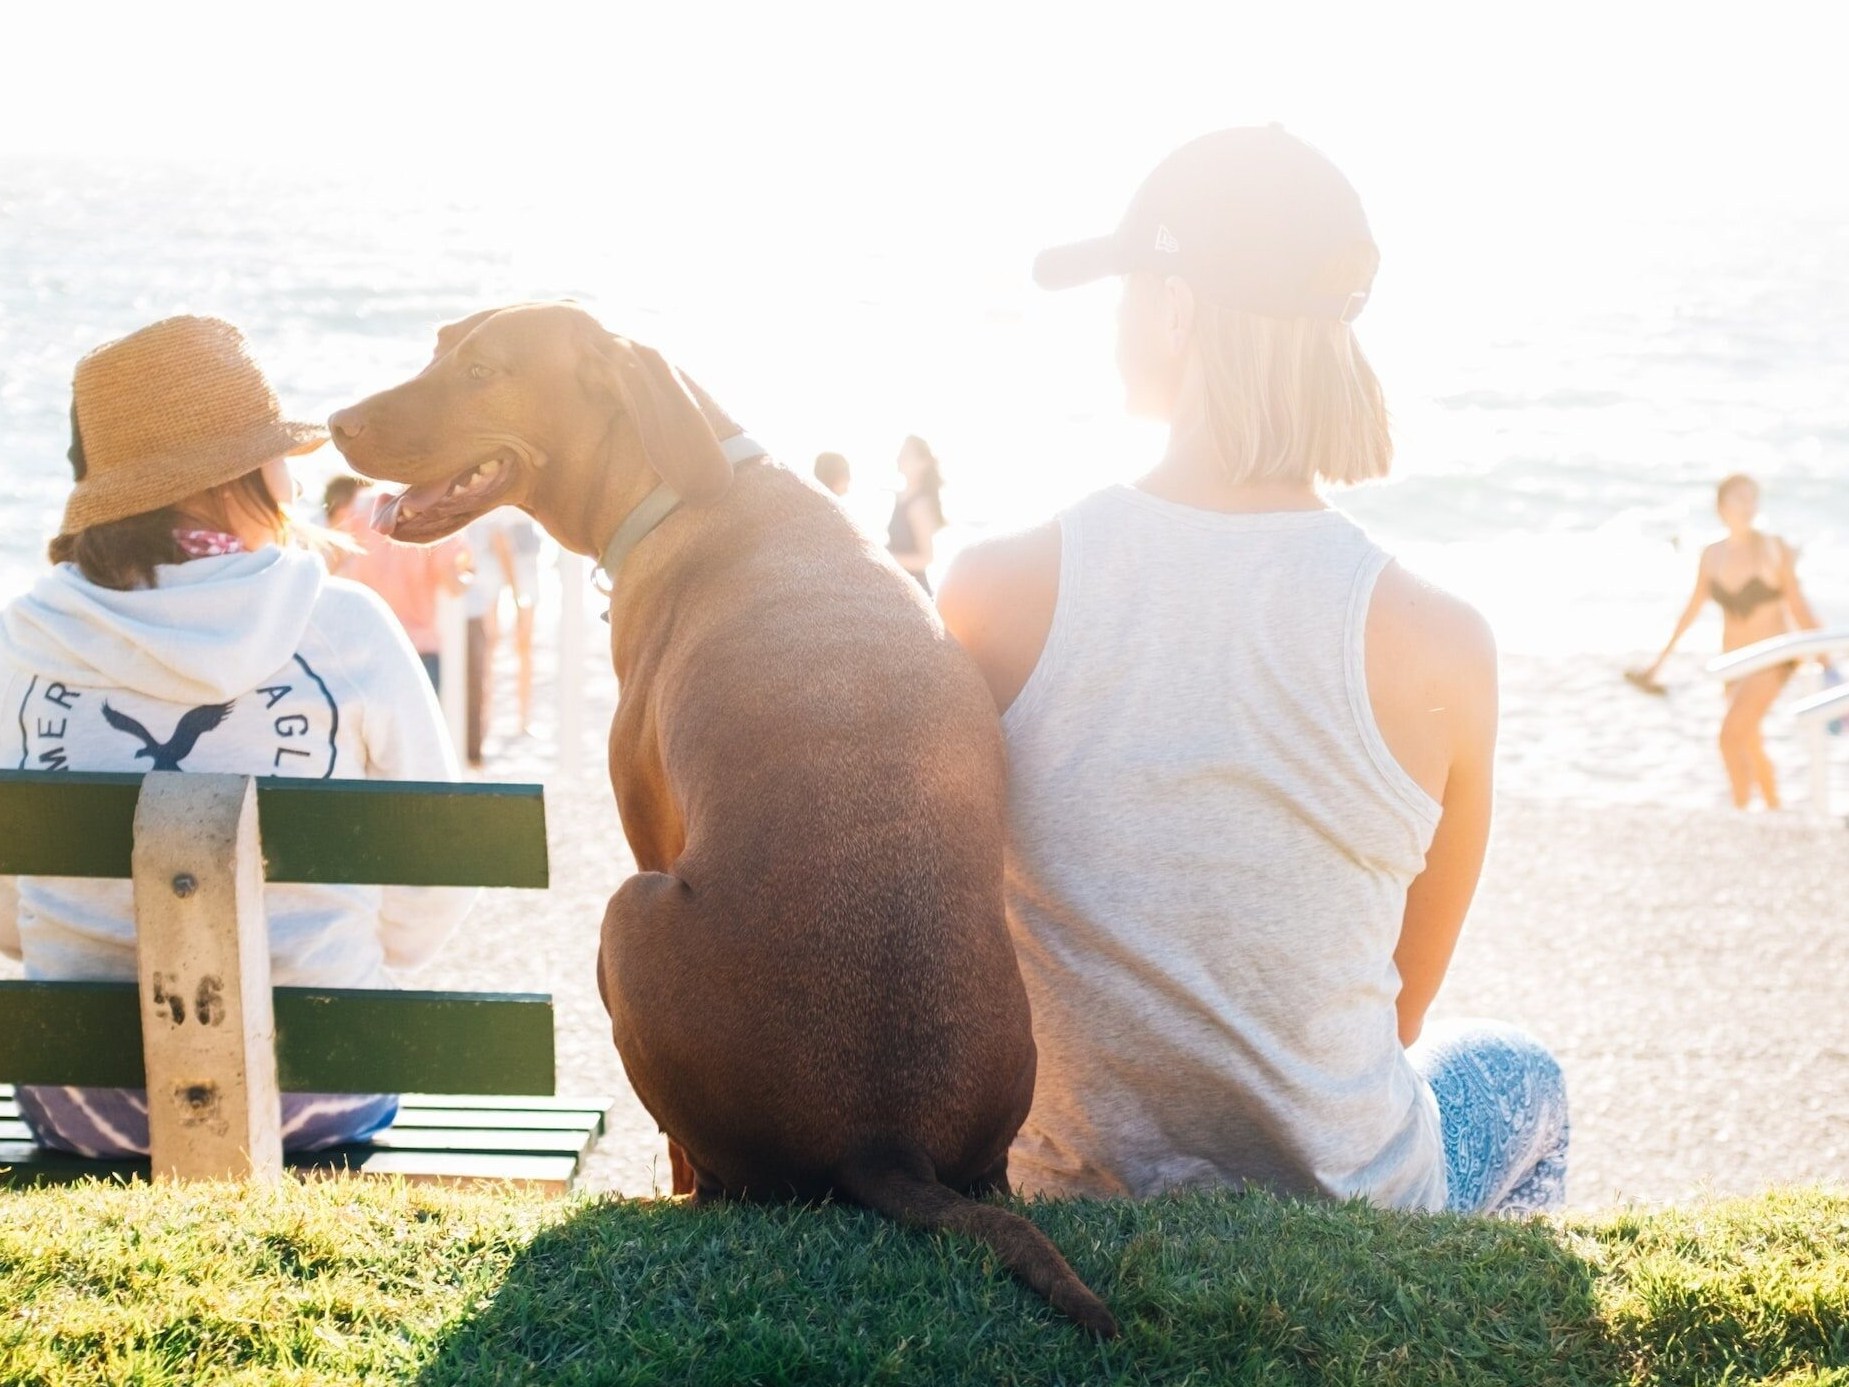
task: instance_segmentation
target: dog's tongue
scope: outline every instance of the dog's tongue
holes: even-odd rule
[[[409,488],[394,495],[381,496],[376,502],[372,519],[373,527],[386,536],[392,536],[403,521],[428,509],[443,498],[447,491],[448,481],[441,480]]]

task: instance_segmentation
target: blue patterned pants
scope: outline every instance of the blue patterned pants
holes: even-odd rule
[[[149,1147],[146,1091],[134,1089],[21,1086],[16,1094],[21,1114],[37,1141],[43,1146],[93,1158],[146,1157]],[[281,1097],[282,1143],[287,1151],[311,1151],[368,1138],[393,1123],[398,1107],[397,1095],[283,1093]]]
[[[1408,1051],[1409,1059],[1434,1092],[1439,1110],[1448,1181],[1448,1211],[1517,1215],[1556,1211],[1564,1205],[1569,1126],[1564,1077],[1557,1061],[1540,1043],[1519,1028],[1488,1020],[1429,1023],[1420,1039]]]

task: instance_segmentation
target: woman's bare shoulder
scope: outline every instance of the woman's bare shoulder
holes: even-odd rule
[[[964,548],[951,563],[938,590],[937,606],[947,629],[974,658],[986,677],[999,708],[1006,708],[1030,674],[1045,643],[1057,602],[1061,551],[1059,524],[1053,520],[1028,530],[992,537]]]
[[[1397,762],[1429,795],[1442,802],[1460,766],[1485,775],[1492,760],[1498,714],[1497,649],[1489,624],[1469,603],[1392,562],[1382,573],[1373,592],[1365,627],[1366,690],[1378,728]]]
[[[987,538],[962,548],[943,577],[939,603],[949,621],[949,609],[983,609],[999,604],[1011,605],[1045,595],[1056,597],[1060,555],[1060,529],[1056,520],[1032,528]]]
[[[1434,696],[1453,697],[1487,694],[1493,700],[1496,678],[1497,648],[1489,623],[1473,605],[1405,568],[1398,561],[1389,564],[1378,579],[1367,620],[1367,644],[1371,656],[1384,656],[1393,666],[1409,671],[1425,671],[1425,680],[1443,684],[1430,690]]]

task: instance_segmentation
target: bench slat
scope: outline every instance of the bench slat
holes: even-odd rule
[[[94,1160],[45,1149],[31,1142],[0,1140],[0,1186],[51,1183],[69,1183],[88,1178],[146,1178],[149,1163],[145,1161],[115,1160]]]
[[[613,1100],[608,1098],[516,1097],[493,1095],[432,1095],[402,1094],[395,1127],[427,1127],[586,1130],[602,1135]],[[10,1084],[0,1084],[0,1120],[20,1118],[20,1109]]]
[[[299,1092],[398,1092],[549,1095],[554,1091],[553,1009],[543,995],[275,988],[278,1074],[284,1090]],[[136,984],[0,981],[0,1072],[9,1082],[135,1088],[145,1084]]]
[[[368,1148],[340,1148],[332,1152],[316,1153],[314,1158],[287,1162],[297,1174],[353,1174],[402,1178],[412,1183],[442,1183],[446,1184],[509,1183],[562,1195],[576,1183],[579,1161],[571,1156],[384,1151]]]
[[[299,1176],[357,1175],[399,1177],[414,1183],[459,1183],[508,1182],[553,1193],[565,1193],[575,1182],[579,1161],[571,1155],[533,1155],[497,1153],[384,1151],[367,1147],[346,1147],[284,1158],[287,1166]],[[147,1179],[148,1161],[94,1161],[44,1149],[32,1144],[0,1140],[0,1186],[73,1183],[88,1178]]]
[[[407,1152],[490,1152],[538,1155],[569,1155],[581,1158],[589,1151],[596,1135],[587,1129],[565,1130],[512,1130],[428,1128],[395,1126],[377,1134],[366,1144],[374,1149]]]
[[[394,1130],[419,1129],[509,1130],[530,1131],[583,1131],[595,1134],[601,1131],[601,1115],[586,1111],[504,1111],[463,1108],[422,1108],[406,1106],[402,1103],[393,1124]],[[0,1107],[0,1119],[4,1118],[4,1110]]]
[[[258,778],[258,803],[267,879],[280,882],[480,886],[542,888],[549,884],[542,786],[520,784]],[[131,875],[132,826],[141,775],[34,771],[0,771],[0,874],[127,878]]]
[[[615,1100],[606,1096],[579,1097],[483,1094],[447,1095],[410,1092],[401,1092],[401,1105],[413,1107],[463,1107],[488,1110],[595,1112],[601,1115],[609,1111]]]
[[[569,1155],[581,1158],[591,1147],[595,1134],[586,1127],[567,1129],[471,1129],[448,1127],[400,1127],[395,1125],[364,1143],[372,1149],[411,1152],[481,1152],[541,1155]],[[31,1133],[23,1119],[0,1119],[0,1144],[32,1141]]]

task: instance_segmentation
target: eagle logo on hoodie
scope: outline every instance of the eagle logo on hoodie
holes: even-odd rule
[[[102,717],[111,726],[140,740],[143,746],[132,754],[137,758],[151,758],[150,769],[179,771],[183,760],[192,752],[200,737],[223,723],[233,707],[235,700],[224,703],[194,707],[180,717],[172,737],[163,743],[157,741],[138,720],[113,708],[105,701],[101,708]]]
[[[336,765],[340,711],[326,683],[299,653],[289,665],[245,695],[191,707],[188,701],[165,702],[117,685],[83,686],[41,673],[32,674],[15,713],[20,744],[18,770],[140,770],[183,771],[190,760],[203,762],[205,769],[257,775],[332,777]],[[171,719],[172,733],[163,739],[160,734]]]

